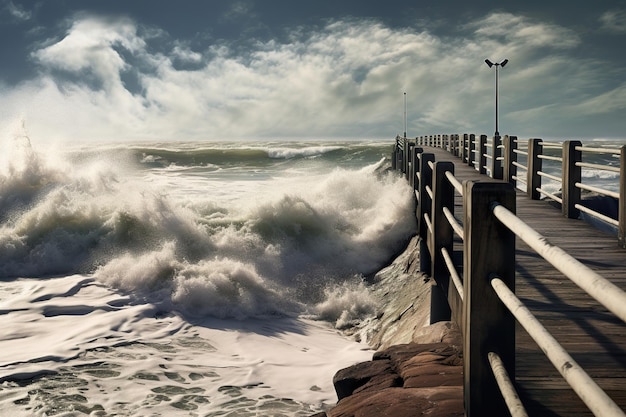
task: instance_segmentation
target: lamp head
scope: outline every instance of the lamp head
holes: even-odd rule
[[[500,63],[501,67],[503,67],[508,63],[508,59],[504,59],[501,63],[501,65]]]
[[[491,68],[494,64],[488,59],[485,59],[485,63]]]

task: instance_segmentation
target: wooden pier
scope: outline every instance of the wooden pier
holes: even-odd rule
[[[469,183],[500,184],[514,201],[507,203],[519,219],[546,239],[551,246],[559,248],[602,277],[623,292],[626,288],[626,251],[615,235],[600,231],[582,220],[569,218],[555,204],[530,198],[530,193],[524,192],[504,181],[495,180],[483,174],[463,157],[463,152],[448,143],[441,147],[423,146],[417,141],[399,151],[404,155],[393,164],[405,172],[416,190],[420,233],[424,242],[422,272],[431,273],[438,283],[433,292],[431,321],[452,319],[459,323],[464,335],[465,385],[466,415],[562,416],[623,415],[626,408],[626,323],[558,270],[519,237],[510,235],[491,238],[495,226],[478,226],[467,212],[468,196],[455,193],[453,199],[435,196],[444,189],[453,187],[448,181],[433,182],[437,175],[434,162],[448,162],[442,171],[446,171],[469,191]],[[491,277],[499,276],[552,337],[572,357],[558,366],[550,362],[544,351],[555,356],[550,347],[541,348],[528,332],[493,293]],[[464,224],[472,221],[473,233],[483,233],[486,256],[502,257],[502,266],[493,266],[497,270],[493,273],[478,272],[479,278],[469,276],[470,271],[481,271],[480,256],[473,261],[472,247],[468,249],[469,224],[465,224],[465,237],[451,237],[450,226],[440,227],[447,230],[440,232],[437,228],[443,214],[435,212],[445,199],[451,212]],[[580,400],[587,392],[583,382],[578,395],[565,378],[571,367],[583,370],[608,397],[613,404],[589,405],[603,402],[602,398]],[[500,355],[521,403],[494,391],[503,389],[489,366],[492,351]],[[450,265],[444,266],[439,253],[442,246],[449,249],[449,260],[460,277],[460,288],[454,285]],[[514,242],[513,254],[507,255],[508,240]],[[486,210],[475,216],[490,218],[494,215]],[[427,194],[420,194],[420,189],[430,188]],[[420,172],[420,167],[428,166],[428,172]],[[483,326],[482,321],[496,322]]]

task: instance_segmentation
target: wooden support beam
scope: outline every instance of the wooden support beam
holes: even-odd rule
[[[528,151],[527,164],[528,168],[527,173],[527,193],[530,199],[539,200],[541,195],[536,189],[541,188],[541,176],[537,173],[542,170],[542,160],[539,155],[543,154],[543,150],[542,139],[535,138],[533,139],[529,139],[528,144]]]
[[[576,219],[580,216],[580,211],[574,206],[581,203],[581,189],[576,186],[576,182],[581,182],[582,174],[581,168],[575,164],[582,161],[582,152],[575,149],[583,144],[579,141],[564,141],[562,151],[562,212],[565,217],[569,218]]]
[[[509,375],[514,379],[515,372],[515,319],[499,299],[490,285],[491,277],[499,276],[513,292],[515,287],[515,235],[495,218],[492,212],[492,203],[497,202],[514,213],[516,205],[515,191],[511,183],[475,182],[468,181],[464,183],[465,206],[464,239],[464,390],[466,417],[484,416],[501,416],[508,415],[508,410],[499,390],[488,361],[488,352],[495,352],[500,356]]]
[[[453,230],[446,218],[443,211],[444,206],[454,212],[454,188],[446,177],[446,172],[454,173],[454,164],[450,162],[439,161],[434,163],[434,170],[432,176],[433,197],[431,215],[433,227],[433,232],[430,236],[429,248],[431,255],[431,274],[436,284],[431,287],[431,307],[430,324],[442,321],[449,321],[451,317],[451,311],[448,302],[449,277],[450,275],[441,252],[441,248],[446,248],[449,253],[453,253]]]

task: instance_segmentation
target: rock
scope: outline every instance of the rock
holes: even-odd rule
[[[337,372],[333,380],[339,400],[336,407],[311,417],[352,417],[389,416],[398,417],[423,415],[437,417],[464,416],[463,402],[462,339],[460,329],[453,322],[444,322],[428,325],[430,309],[430,288],[432,284],[427,276],[419,273],[419,239],[415,238],[392,264],[371,278],[373,293],[384,307],[376,317],[355,330],[355,334],[379,351],[373,355],[372,361],[355,365]]]
[[[412,342],[421,344],[432,343],[443,343],[462,347],[462,335],[460,330],[454,322],[448,321],[443,321],[417,329],[413,335]]]
[[[365,324],[361,330],[361,340],[365,340],[373,349],[383,349],[399,343],[408,343],[412,341],[415,333],[428,324],[430,312],[430,294],[432,283],[426,275],[422,274],[417,270],[419,266],[419,237],[414,237],[403,253],[395,259],[393,263],[376,274],[372,281],[372,294],[379,302],[383,306],[377,317]]]
[[[427,388],[389,388],[376,392],[362,392],[343,399],[339,402],[337,406],[327,412],[327,417],[369,417],[374,416],[381,417],[385,416],[396,417],[412,417],[422,415],[454,417],[464,415],[462,386],[457,386],[451,387]]]
[[[377,360],[358,364],[338,371],[333,379],[333,383],[339,400],[351,395],[357,390],[369,389],[373,390],[401,386],[403,381],[398,381],[399,376],[393,369],[389,360]]]
[[[408,343],[393,346],[375,353],[372,361],[358,364],[338,371],[333,380],[339,400],[338,404],[326,413],[327,417],[393,416],[397,417],[421,415],[440,416],[464,416],[463,399],[462,355],[459,347],[445,343],[428,343],[424,344]]]

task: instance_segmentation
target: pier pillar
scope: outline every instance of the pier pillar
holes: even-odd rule
[[[576,182],[581,183],[582,173],[581,167],[575,164],[582,161],[582,151],[575,149],[583,144],[579,141],[564,141],[562,151],[562,212],[565,217],[575,219],[579,218],[580,212],[575,206],[581,202],[581,189],[576,186]]]
[[[539,156],[543,154],[543,150],[542,139],[536,138],[528,140],[528,150],[527,163],[528,167],[527,172],[527,193],[529,197],[534,200],[539,200],[541,195],[537,189],[541,188],[541,177],[538,173],[542,170],[542,160]]]
[[[498,135],[493,136],[492,147],[491,172],[491,177],[494,179],[503,179],[503,163],[502,156],[503,158],[502,145],[502,136]]]
[[[461,162],[463,163],[467,163],[468,161],[468,155],[469,139],[469,135],[467,134],[463,134],[463,136],[461,144],[461,150],[460,148],[461,154]]]
[[[617,234],[617,240],[621,248],[626,249],[626,145],[623,145],[620,149],[620,155],[619,194],[619,211],[618,218],[619,224]]]
[[[412,161],[413,149],[415,145],[415,144],[405,139],[406,143],[405,147],[406,151],[405,179],[406,178],[409,182],[409,183],[413,184],[413,181],[411,179],[411,173],[413,170],[411,164],[412,166]]]
[[[432,184],[433,197],[431,214],[432,224],[432,232],[429,236],[429,249],[432,261],[431,274],[436,283],[431,289],[431,313],[430,320],[431,324],[441,321],[449,321],[451,317],[451,311],[448,299],[450,275],[441,251],[444,247],[451,255],[453,251],[453,230],[443,211],[444,207],[453,212],[454,208],[454,188],[446,177],[446,172],[454,173],[454,164],[450,162],[434,162],[434,170],[432,174]]]
[[[475,163],[474,161],[476,160],[475,155],[476,143],[476,139],[475,134],[470,134],[469,137],[469,141],[467,157],[467,162],[469,166],[475,168]]]
[[[413,146],[411,154],[411,165],[410,184],[415,191],[417,184],[417,179],[416,177],[418,173],[419,165],[419,154],[423,153],[423,147]]]
[[[435,162],[435,155],[431,153],[421,153],[419,160],[419,183],[416,189],[418,195],[418,199],[416,211],[416,216],[418,220],[418,231],[420,238],[420,271],[424,273],[430,273],[431,269],[431,255],[428,249],[428,229],[426,220],[431,218],[432,201],[430,196],[426,189],[427,186],[431,186],[432,182],[432,170],[427,162]]]
[[[487,145],[486,147],[487,141],[487,136],[485,135],[480,135],[479,142],[479,155],[477,159],[479,163],[478,169],[480,174],[486,174],[486,165]]]
[[[515,188],[510,184],[499,182],[473,182],[469,181],[464,183],[464,298],[463,343],[464,365],[464,391],[466,417],[487,416],[502,416],[509,415],[508,409],[501,395],[489,363],[488,356],[489,352],[495,352],[500,356],[509,375],[514,381],[515,375],[515,318],[498,298],[490,283],[492,277],[497,276],[513,291],[515,291],[515,235],[492,214],[492,203],[497,202],[512,212],[516,210]]]
[[[517,168],[514,162],[517,162],[517,154],[515,151],[517,148],[517,136],[512,136],[506,135],[504,138],[504,150],[503,173],[503,177],[504,181],[514,184],[516,183],[515,177],[517,176]]]

